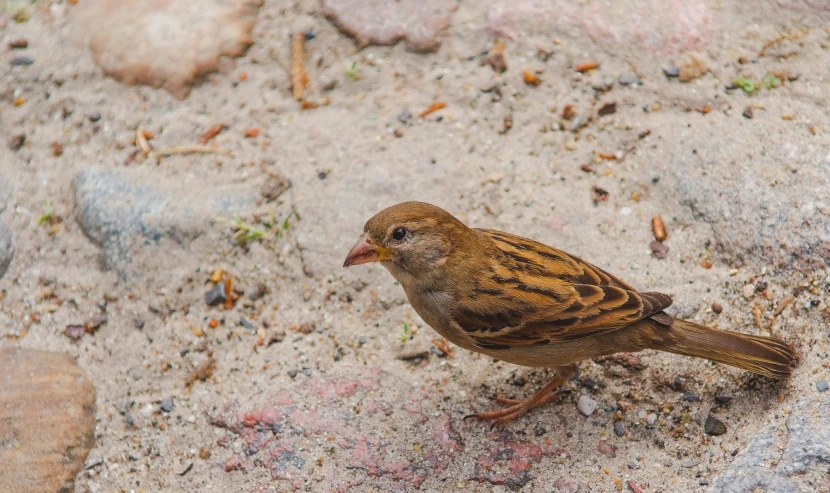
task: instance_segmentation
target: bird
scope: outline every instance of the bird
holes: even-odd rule
[[[436,332],[459,347],[517,365],[553,369],[555,378],[529,399],[518,400],[496,397],[506,407],[467,416],[499,425],[515,419],[533,409],[560,398],[554,391],[577,373],[579,361],[620,353],[652,349],[721,363],[780,380],[790,376],[798,358],[792,346],[780,339],[721,330],[674,317],[664,311],[672,305],[672,296],[656,292],[638,291],[626,282],[581,258],[533,240],[492,229],[470,228],[447,211],[424,202],[403,202],[382,210],[366,222],[362,234],[345,259],[344,267],[379,262],[398,281],[415,311]]]

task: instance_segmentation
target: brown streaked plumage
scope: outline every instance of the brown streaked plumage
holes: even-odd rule
[[[572,376],[579,361],[615,353],[654,349],[716,361],[772,378],[788,378],[797,357],[790,345],[778,339],[724,331],[674,318],[663,311],[673,303],[670,295],[638,291],[620,279],[575,256],[528,239],[498,231],[469,228],[446,211],[426,203],[405,202],[383,210],[366,223],[363,235],[345,260],[345,266],[378,261],[401,283],[414,310],[438,333],[461,347],[519,365],[554,368],[558,377],[529,400],[520,401],[498,398],[510,407],[497,411],[478,414],[474,417],[504,423],[556,398],[552,391]]]

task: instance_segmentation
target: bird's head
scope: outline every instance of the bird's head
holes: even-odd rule
[[[394,277],[404,284],[411,277],[423,280],[436,274],[448,261],[454,252],[472,240],[473,232],[452,215],[438,207],[423,202],[405,202],[385,209],[374,216],[365,224],[363,233],[346,258],[343,266],[349,266],[372,262],[379,262],[391,271]]]

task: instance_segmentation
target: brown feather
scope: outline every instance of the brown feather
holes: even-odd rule
[[[572,340],[618,329],[661,311],[671,304],[671,297],[658,293],[638,294],[631,286],[587,262],[564,252],[528,239],[493,230],[477,230],[488,250],[487,263],[487,275],[473,286],[475,297],[474,307],[460,306],[452,315],[454,321],[483,348],[498,345],[518,346],[554,343],[561,340]]]

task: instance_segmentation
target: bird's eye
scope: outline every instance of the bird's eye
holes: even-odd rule
[[[395,229],[392,235],[393,239],[397,241],[401,241],[402,240],[406,237],[408,232],[405,228],[400,227],[396,229]]]

